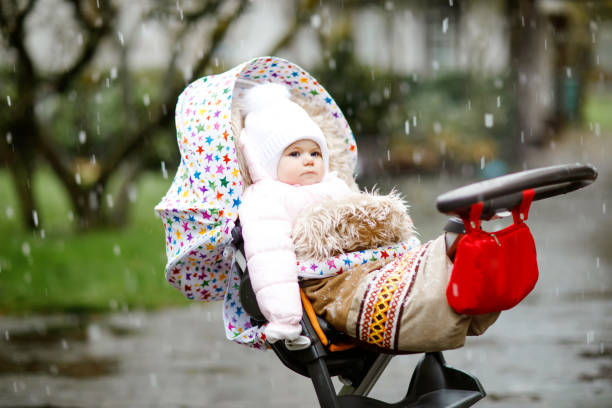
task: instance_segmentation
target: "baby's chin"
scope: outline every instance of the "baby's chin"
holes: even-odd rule
[[[321,175],[315,174],[308,174],[301,177],[300,178],[299,184],[302,185],[309,185],[316,184],[322,181],[323,177]]]

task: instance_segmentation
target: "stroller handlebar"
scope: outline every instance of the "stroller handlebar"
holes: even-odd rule
[[[480,201],[484,202],[482,219],[488,219],[499,211],[512,209],[522,201],[522,191],[533,188],[535,192],[534,201],[570,192],[584,187],[592,183],[597,177],[597,169],[592,165],[576,163],[551,166],[518,172],[489,179],[452,190],[439,196],[436,201],[436,207],[440,212],[450,215],[465,215],[469,210],[470,206]]]

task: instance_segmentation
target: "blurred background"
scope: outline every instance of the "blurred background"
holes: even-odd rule
[[[384,193],[396,185],[411,204],[414,221],[424,240],[438,236],[446,218],[435,210],[435,196],[461,185],[519,170],[569,162],[589,162],[599,169],[599,180],[585,190],[534,205],[530,224],[538,245],[541,279],[534,293],[517,309],[505,313],[487,334],[450,353],[459,366],[478,374],[490,395],[480,406],[612,406],[612,249],[609,241],[612,225],[607,209],[612,197],[612,1],[526,0],[287,1],[275,0],[240,1],[0,0],[0,406],[314,406],[316,399],[307,381],[283,368],[272,354],[247,350],[224,340],[219,304],[193,304],[163,280],[165,257],[162,224],[152,210],[169,187],[179,162],[173,112],[179,93],[194,79],[223,71],[256,56],[273,55],[291,60],[314,75],[339,104],[354,132],[359,151],[358,181],[362,187],[378,186]],[[398,363],[378,394],[398,400],[408,386],[410,369]],[[256,373],[266,371],[265,381]]]

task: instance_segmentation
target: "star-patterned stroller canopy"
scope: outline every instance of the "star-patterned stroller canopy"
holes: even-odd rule
[[[287,86],[291,92],[305,98],[316,98],[346,133],[346,146],[356,160],[356,148],[354,138],[346,119],[328,92],[307,72],[295,64],[283,59],[272,57],[260,57],[243,63],[224,73],[200,78],[189,85],[178,98],[175,114],[177,137],[181,158],[179,167],[169,190],[155,209],[162,219],[166,237],[167,264],[165,270],[166,279],[188,298],[202,301],[223,300],[228,288],[236,284],[230,276],[233,254],[228,248],[231,242],[231,232],[237,219],[243,185],[232,134],[231,113],[232,102],[241,89],[241,83],[257,83],[278,82]]]

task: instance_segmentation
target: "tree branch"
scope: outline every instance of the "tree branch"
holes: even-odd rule
[[[316,0],[305,0],[301,6],[296,6],[294,17],[290,25],[284,34],[271,49],[270,55],[275,55],[282,49],[291,44],[297,34],[300,27],[305,23],[309,22],[310,14],[314,9],[318,3]]]
[[[103,185],[106,182],[112,173],[120,164],[124,159],[140,149],[144,148],[144,141],[160,128],[164,128],[169,127],[174,116],[161,113],[154,119],[145,126],[138,129],[130,136],[117,136],[116,139],[128,139],[127,142],[123,143],[117,147],[101,165],[101,170],[99,180]]]
[[[87,36],[87,41],[83,47],[83,51],[80,56],[75,62],[72,67],[53,80],[55,89],[60,93],[65,91],[68,87],[85,67],[89,64],[98,49],[98,45],[105,36],[110,31],[111,23],[116,14],[116,9],[113,8],[110,1],[101,2],[101,11],[98,17],[102,20],[102,24],[97,27],[89,22],[78,0],[71,1],[75,6],[78,21],[86,28]]]
[[[153,133],[157,129],[170,126],[174,116],[162,113],[152,120],[145,126],[135,131],[132,135],[127,137],[128,141],[120,145],[105,161],[101,170],[100,181],[105,182],[112,172],[125,158],[143,147],[143,141]],[[194,72],[201,71],[207,66],[211,59],[214,52],[224,37],[232,23],[242,13],[249,2],[248,0],[242,0],[239,6],[229,15],[220,21],[212,34],[212,45],[207,54],[201,60]],[[181,90],[179,87],[166,86],[172,82],[167,79],[162,85],[167,91],[165,96],[161,102],[167,105],[171,105]],[[179,34],[179,38],[186,33],[186,29]],[[118,137],[119,140],[125,140],[126,136]]]
[[[224,18],[219,20],[211,36],[211,45],[207,52],[196,65],[192,72],[192,75],[188,82],[193,81],[210,63],[210,61],[227,33],[232,24],[243,12],[249,3],[249,0],[241,0],[239,4],[234,11]]]
[[[218,12],[218,9],[222,3],[221,1],[208,1],[201,9],[191,13],[183,14],[183,17],[186,22],[191,24],[192,23],[197,22],[204,16],[213,14]]]
[[[128,164],[127,169],[124,175],[120,186],[115,196],[113,208],[108,210],[108,219],[112,225],[119,226],[124,225],[128,215],[129,207],[129,191],[132,184],[145,169],[145,161],[139,157],[133,162]]]
[[[214,0],[216,1],[207,0],[200,9],[189,12],[184,12],[184,10],[180,10],[181,14],[181,22],[189,24],[199,21],[201,17],[217,13],[219,7],[223,4],[223,0]],[[158,18],[160,13],[161,14],[166,17],[176,17],[176,6],[178,3],[174,0],[169,0],[163,1],[159,0],[157,3],[157,7],[150,9],[147,18],[153,17]]]
[[[24,40],[25,38],[24,31],[24,21],[34,7],[36,0],[28,2],[26,6],[22,12],[17,14],[12,29],[8,31],[8,37],[9,46],[14,48],[17,51],[20,68],[18,74],[21,82],[21,78],[28,78],[33,89],[34,86],[32,83],[36,81],[34,66],[29,54],[26,49]]]
[[[25,19],[33,9],[37,1],[38,0],[29,0],[23,10],[15,13],[12,27],[10,27],[10,22],[7,17],[7,13],[5,13],[4,3],[0,4],[0,26],[6,34],[7,38],[11,37],[14,33],[18,33],[22,32]],[[14,5],[16,9],[19,6]]]
[[[121,86],[121,91],[123,108],[122,113],[124,120],[124,125],[129,133],[133,132],[137,123],[134,119],[137,117],[134,109],[133,94],[134,82],[128,66],[128,59],[129,53],[132,49],[138,25],[134,25],[129,33],[125,42],[120,48],[119,79]]]
[[[0,140],[0,157],[3,163],[7,165],[9,168],[14,165],[15,161],[14,147],[3,137]],[[2,134],[5,135],[4,128]]]
[[[51,166],[56,175],[60,178],[68,190],[69,194],[73,196],[77,195],[81,188],[77,183],[74,175],[70,169],[66,159],[63,159],[60,153],[56,151],[47,132],[39,127],[39,128],[34,137],[37,148]]]
[[[183,16],[188,23],[178,33],[175,37],[174,44],[179,44],[183,43],[184,38],[193,24],[203,17],[217,12],[221,2],[217,1],[208,3],[201,9],[195,12]],[[174,47],[165,75],[164,84],[172,83],[172,78],[176,72],[176,61],[178,57],[179,51],[178,47]],[[210,61],[210,57],[211,49],[216,48],[215,43],[216,29],[211,36],[213,44],[209,50],[208,56],[204,58],[206,60],[193,69],[191,77],[186,81],[189,82],[194,79],[194,73],[202,70]],[[174,88],[165,88],[166,90],[161,99],[168,104],[172,103],[172,99],[180,92],[180,89]],[[231,24],[235,18],[241,14],[244,9],[246,1],[242,0],[240,5],[236,9],[230,16],[231,20],[227,24]],[[225,20],[216,26],[217,30],[221,24],[225,24]]]

